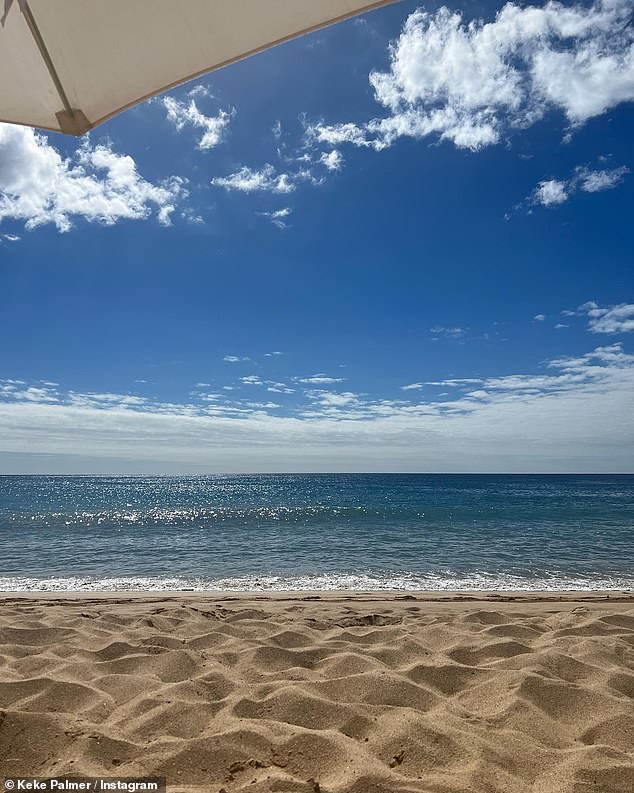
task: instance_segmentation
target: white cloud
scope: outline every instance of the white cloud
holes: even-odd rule
[[[128,395],[106,394],[46,393],[46,387],[6,381],[0,382],[0,465],[7,470],[15,454],[45,455],[63,471],[80,463],[85,471],[93,468],[123,470],[136,461],[137,468],[165,471],[196,470],[237,471],[269,470],[552,471],[634,471],[634,356],[614,343],[578,356],[566,356],[552,361],[539,373],[516,373],[490,378],[453,378],[444,382],[453,386],[451,397],[411,400],[372,399],[350,392],[308,391],[308,402],[290,415],[278,415],[270,402],[161,403]]]
[[[309,393],[309,397],[324,407],[328,408],[332,407],[339,408],[359,404],[359,397],[355,393],[349,392],[344,392],[340,393],[324,391],[314,391]]]
[[[535,315],[533,319],[536,321],[541,322],[545,321],[546,317],[546,315],[542,314],[537,314],[539,315]]]
[[[204,394],[194,394],[199,399],[206,402],[217,402],[221,397],[221,395],[216,393],[208,393]]]
[[[191,98],[202,97],[214,99],[214,96],[209,85],[198,84],[188,91],[187,95]]]
[[[8,395],[13,399],[17,401],[30,402],[58,402],[58,395],[56,391],[48,387],[27,386],[22,388],[13,387],[5,382],[2,386],[1,394],[4,396]]]
[[[263,382],[259,376],[255,375],[250,375],[241,378],[241,382],[246,385],[259,385],[257,386],[263,385]]]
[[[319,160],[329,171],[336,172],[341,170],[343,163],[343,158],[341,154],[338,150],[334,149],[327,153],[323,152]]]
[[[203,217],[192,209],[191,207],[186,207],[180,214],[181,218],[186,222],[192,225],[204,225],[205,221]]]
[[[443,337],[447,339],[456,341],[463,340],[467,333],[467,329],[455,326],[453,327],[435,326],[430,329],[430,333],[438,337]]]
[[[628,167],[623,166],[609,170],[592,170],[585,168],[578,168],[576,178],[579,188],[586,192],[597,192],[614,188],[618,185],[629,172]]]
[[[634,331],[634,304],[629,304],[625,303],[606,307],[602,307],[592,301],[579,306],[578,313],[585,314],[589,317],[589,330],[594,333],[603,333],[607,334],[624,333]]]
[[[273,352],[266,353],[265,352],[264,357],[278,357],[283,355],[284,353],[280,351],[271,351]]]
[[[566,189],[566,182],[554,179],[541,181],[534,192],[533,199],[535,203],[539,203],[545,206],[551,206],[561,204],[568,200],[569,195]]]
[[[223,361],[233,363],[249,361],[251,359],[248,357],[244,357],[232,355],[226,355],[223,357]]]
[[[578,166],[571,177],[563,180],[555,179],[541,181],[529,199],[529,203],[537,203],[547,206],[559,205],[568,200],[571,195],[578,191],[593,193],[612,189],[618,186],[629,172],[628,168],[624,166],[611,169],[596,170],[583,166]]]
[[[73,406],[101,408],[111,406],[121,408],[139,408],[147,404],[148,401],[144,398],[132,395],[111,393],[77,393],[70,391],[66,399],[67,403]]]
[[[231,121],[235,115],[235,111],[227,112],[222,110],[215,116],[206,116],[199,109],[194,98],[190,98],[189,104],[171,97],[167,96],[161,100],[166,110],[168,118],[180,132],[185,126],[192,126],[204,131],[197,145],[198,149],[205,151],[219,145],[224,139]],[[207,95],[203,86],[198,86],[189,93],[189,97]]]
[[[211,181],[212,185],[223,188],[229,191],[236,191],[248,193],[262,191],[266,191],[281,194],[291,193],[296,188],[289,174],[285,173],[278,174],[275,168],[271,164],[266,164],[260,169],[254,169],[244,166],[237,171],[226,177],[216,177]]]
[[[298,383],[313,385],[325,385],[343,382],[347,378],[340,378],[328,376],[322,372],[308,377],[300,378],[294,378]]]
[[[21,238],[20,236],[13,234],[6,234],[6,233],[2,235],[3,239],[9,242],[16,242],[20,240]]]
[[[439,381],[428,381],[422,385],[428,385],[446,387],[459,387],[480,384],[484,381],[480,378],[452,378],[450,379],[446,379]]]
[[[88,141],[81,145],[71,158],[64,159],[45,137],[29,128],[0,123],[0,221],[7,219],[23,221],[28,229],[50,223],[55,224],[59,231],[69,231],[74,217],[111,226],[122,219],[146,219],[155,209],[159,223],[170,226],[170,216],[179,200],[186,195],[181,178],[174,177],[160,184],[152,184],[141,177],[131,156],[116,154],[109,145],[92,146]]]
[[[597,0],[592,5],[549,2],[540,8],[507,3],[490,23],[475,19],[466,23],[461,14],[444,7],[432,14],[420,8],[409,16],[398,39],[390,47],[390,70],[369,75],[377,101],[390,114],[359,125],[348,122],[328,125],[322,122],[308,127],[308,140],[333,146],[346,143],[382,149],[404,136],[419,138],[434,135],[461,148],[477,150],[500,141],[511,130],[531,126],[553,108],[562,112],[570,125],[579,125],[623,102],[634,101],[634,34],[631,26],[632,0]]]
[[[271,381],[270,380],[267,390],[272,393],[289,394],[295,393],[295,389],[291,388],[284,383]]]
[[[288,227],[287,218],[292,214],[292,210],[289,206],[281,209],[270,212],[266,212],[258,213],[262,216],[267,218],[277,227],[283,230]]]
[[[353,123],[342,123],[331,125],[327,125],[323,123],[307,126],[306,133],[309,140],[314,140],[315,142],[333,146],[344,144],[352,144],[358,146],[370,147],[374,145],[367,137],[365,131]]]

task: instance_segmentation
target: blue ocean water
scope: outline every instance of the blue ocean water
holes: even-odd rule
[[[194,589],[199,590],[381,590],[590,589],[621,590],[634,588],[634,476],[476,475],[226,475],[199,477],[0,476],[0,590]]]

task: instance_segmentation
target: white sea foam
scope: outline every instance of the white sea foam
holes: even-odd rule
[[[250,576],[214,579],[151,576],[95,578],[83,577],[51,577],[45,578],[0,576],[0,591],[7,592],[164,591],[231,592],[339,591],[369,592],[386,591],[480,592],[485,591],[634,591],[634,576],[584,576],[546,575],[530,577],[484,572],[461,575],[442,574],[419,574],[408,571],[381,575],[329,573],[318,575],[281,576]]]

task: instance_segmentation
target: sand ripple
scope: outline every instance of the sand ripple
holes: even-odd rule
[[[634,605],[631,600],[538,601],[446,601],[377,596],[259,599],[184,596],[167,599],[0,600],[0,775],[165,775],[169,791],[340,793],[448,793],[452,791],[542,793],[630,793],[634,788]]]

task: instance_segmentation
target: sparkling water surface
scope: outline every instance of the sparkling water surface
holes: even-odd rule
[[[116,477],[0,476],[0,590],[198,589],[223,590],[351,589],[361,590],[634,589],[634,475],[590,476],[308,474],[304,475],[235,475],[200,477]]]

